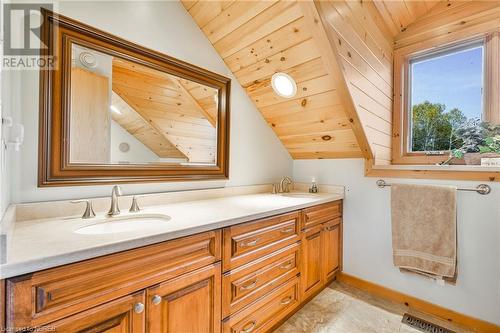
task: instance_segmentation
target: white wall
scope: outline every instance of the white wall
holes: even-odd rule
[[[10,188],[9,173],[7,159],[8,153],[4,146],[2,125],[0,128],[0,199],[0,218],[10,202]],[[9,104],[11,101],[8,97],[10,94],[11,81],[9,76],[2,70],[2,66],[0,66],[0,118],[7,116],[6,108],[10,108]],[[3,61],[3,37],[0,41],[0,61]],[[4,1],[0,0],[0,17],[3,17],[3,7]],[[3,24],[0,24],[0,35],[3,36]]]
[[[110,147],[110,161],[113,163],[143,163],[158,162],[160,157],[152,151],[134,136],[118,124],[118,123],[111,119],[110,134],[111,134]],[[127,143],[129,146],[129,150],[123,153],[119,148],[121,143]]]
[[[291,175],[292,161],[289,155],[223,62],[215,50],[179,2],[163,1],[140,2],[118,1],[60,2],[58,12],[129,40],[232,78],[231,95],[230,181],[210,181],[183,183],[161,183],[130,185],[123,185],[125,194],[215,187],[266,183],[277,180],[284,175]],[[22,97],[13,103],[20,106],[12,110],[26,127],[26,140],[21,152],[12,160],[13,173],[9,176],[12,180],[12,202],[40,201],[109,195],[111,186],[74,187],[70,188],[37,188],[38,106],[38,71],[22,71],[19,75]]]
[[[364,165],[362,159],[348,159],[344,160],[308,160],[294,161],[294,181],[309,182],[314,175],[320,184],[345,185],[347,190],[344,205],[344,272],[372,282],[484,320],[500,324],[500,183],[488,183],[492,188],[492,193],[484,197],[472,192],[458,192],[458,277],[456,285],[439,286],[430,280],[417,276],[401,273],[392,263],[391,225],[390,214],[390,189],[379,189],[375,184],[377,178],[364,177]],[[389,182],[440,184],[451,184],[463,187],[474,187],[479,183],[448,181],[426,180],[384,179]]]

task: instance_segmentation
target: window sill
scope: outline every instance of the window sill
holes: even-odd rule
[[[500,172],[500,167],[488,167],[477,165],[374,165],[372,169],[383,170],[426,170],[430,171],[431,170],[461,171],[488,172]]]
[[[500,167],[487,167],[475,165],[373,165],[373,161],[366,160],[365,165],[365,175],[369,177],[384,177],[407,178],[430,179],[448,179],[463,180],[486,181],[500,181]]]

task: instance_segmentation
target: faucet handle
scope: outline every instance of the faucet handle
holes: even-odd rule
[[[95,217],[96,215],[93,209],[92,202],[91,200],[74,200],[70,202],[75,204],[78,203],[86,203],[86,207],[84,212],[82,216],[82,219],[87,219]]]
[[[114,185],[112,191],[112,192],[116,193],[117,196],[121,196],[122,194],[122,193],[121,189],[119,185]]]
[[[137,197],[135,196],[132,197],[132,202],[131,206],[129,210],[129,212],[139,212],[140,210],[140,208],[138,204]]]

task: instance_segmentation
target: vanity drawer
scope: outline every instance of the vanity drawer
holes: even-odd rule
[[[323,223],[336,218],[342,216],[342,201],[337,201],[328,203],[309,208],[303,210],[303,220],[302,229],[308,228],[315,225]]]
[[[221,232],[217,230],[195,235],[84,261],[38,272],[14,278],[7,280],[7,325],[14,327],[32,327],[42,325],[145,288],[157,283],[162,282],[202,267],[220,260],[221,254]]]
[[[240,310],[244,307],[270,292],[270,291],[289,279],[298,275],[299,271],[299,243],[295,243],[278,251],[231,271],[223,276],[222,283],[222,293],[223,297],[222,304],[222,313],[224,318]]]
[[[223,333],[259,333],[266,332],[295,309],[299,302],[298,298],[299,296],[299,280],[297,277],[288,281],[284,284],[248,307],[226,319],[223,323]]]
[[[223,270],[226,271],[230,270],[271,253],[283,247],[300,240],[300,229],[299,224],[300,216],[300,212],[294,212],[273,217],[267,219],[259,220],[225,228],[223,231]]]

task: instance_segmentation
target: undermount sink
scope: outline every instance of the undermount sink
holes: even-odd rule
[[[96,223],[78,228],[73,232],[80,234],[109,234],[126,232],[144,230],[153,229],[160,227],[171,219],[169,216],[160,214],[143,214],[141,215],[136,215],[120,216],[105,218],[100,220]]]
[[[296,198],[314,198],[318,196],[318,194],[310,193],[281,193],[280,195],[282,196]]]

